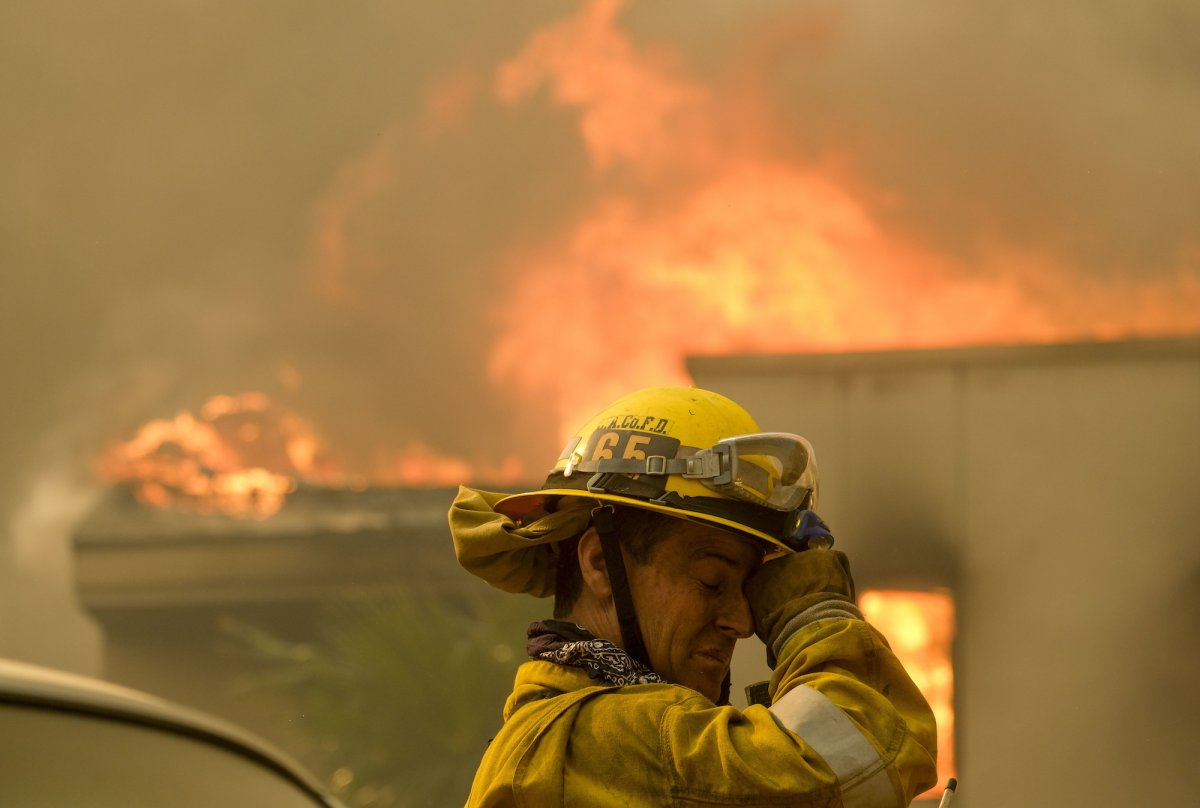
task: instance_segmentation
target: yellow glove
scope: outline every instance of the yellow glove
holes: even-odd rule
[[[863,619],[854,603],[855,589],[846,554],[830,549],[813,549],[787,554],[767,562],[747,583],[746,595],[754,617],[756,634],[767,645],[768,663],[773,669],[777,655],[790,636],[802,627],[820,619],[841,618]]]

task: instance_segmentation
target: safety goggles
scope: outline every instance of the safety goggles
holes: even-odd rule
[[[727,438],[708,448],[679,447],[676,457],[638,452],[636,457],[608,458],[585,460],[575,451],[577,440],[568,445],[562,456],[568,460],[562,474],[568,478],[577,472],[592,473],[595,481],[607,475],[645,475],[652,477],[674,474],[697,481],[719,494],[779,511],[788,512],[814,508],[817,490],[815,463],[811,446],[802,436],[784,433],[758,433]]]
[[[702,449],[685,459],[686,467],[682,474],[683,478],[696,479],[717,492],[775,510],[788,512],[815,507],[816,473],[811,445],[801,436],[785,433],[759,433],[723,439],[711,448]]]

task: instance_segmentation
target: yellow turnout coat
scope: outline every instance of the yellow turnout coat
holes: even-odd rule
[[[777,661],[771,683],[772,706],[719,707],[692,689],[672,684],[608,686],[589,678],[583,670],[539,660],[522,664],[504,711],[504,725],[486,750],[467,804],[473,808],[570,806],[636,808],[643,806],[811,806],[857,808],[905,805],[935,782],[935,727],[932,712],[878,632],[843,606],[831,612],[790,615],[790,628],[775,649]]]

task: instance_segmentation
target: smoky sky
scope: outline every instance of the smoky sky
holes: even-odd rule
[[[113,3],[9,2],[0,7],[0,189],[0,271],[3,277],[2,510],[11,509],[46,462],[76,463],[146,419],[197,407],[211,394],[257,389],[276,395],[317,424],[330,443],[363,457],[417,440],[454,455],[494,460],[511,451],[535,469],[552,459],[557,436],[534,401],[495,386],[485,372],[489,343],[504,321],[537,313],[504,309],[506,256],[536,247],[599,192],[572,113],[541,95],[515,108],[495,101],[494,74],[540,27],[572,14],[579,5],[557,2],[295,4],[133,0]],[[1095,276],[1152,277],[1195,271],[1200,194],[1200,9],[1183,1],[1130,2],[860,4],[672,1],[626,5],[618,26],[638,46],[661,49],[680,72],[726,98],[754,98],[774,131],[771,149],[796,161],[833,161],[875,194],[881,220],[967,262],[984,241],[1049,252]],[[545,333],[541,344],[602,341],[604,334]],[[566,306],[548,283],[541,306]],[[283,383],[285,367],[304,380],[298,390]]]

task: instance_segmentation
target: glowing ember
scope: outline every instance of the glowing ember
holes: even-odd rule
[[[872,590],[861,593],[859,604],[864,616],[887,637],[892,648],[932,707],[937,722],[938,754],[938,783],[943,784],[955,774],[954,741],[953,678],[951,660],[951,644],[954,634],[954,606],[951,596],[945,592],[920,592]],[[936,796],[942,785],[925,792],[925,797]]]

